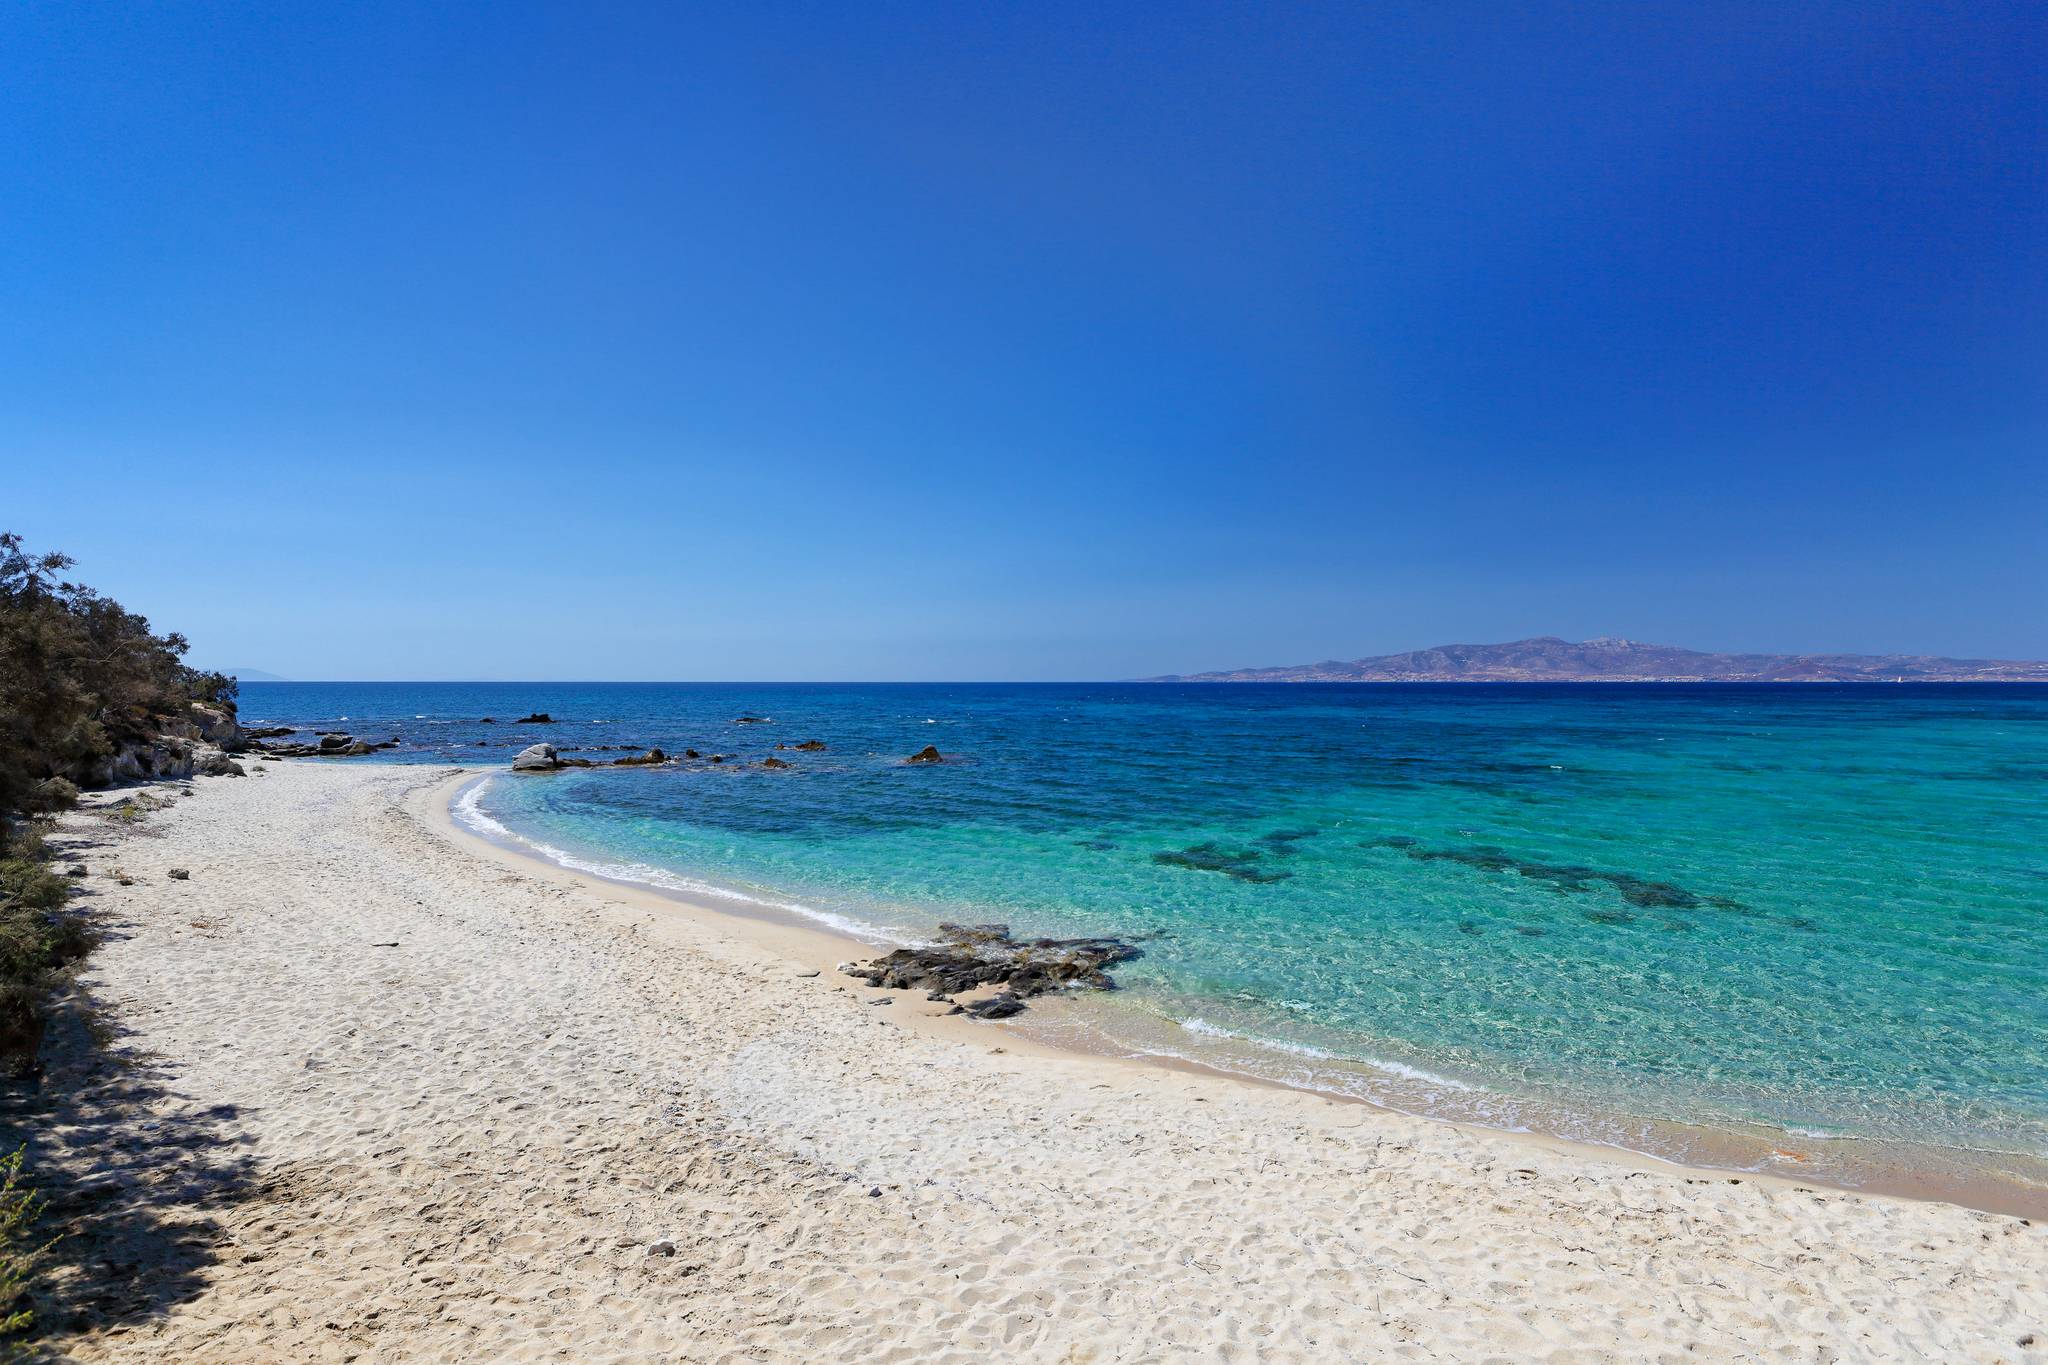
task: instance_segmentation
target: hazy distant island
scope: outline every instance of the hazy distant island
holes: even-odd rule
[[[1497,644],[1451,644],[1404,653],[1290,666],[1260,667],[1145,678],[1142,682],[1860,682],[2048,682],[2048,663],[1909,655],[1713,653],[1615,638],[1599,638],[1578,642],[1545,636]]]

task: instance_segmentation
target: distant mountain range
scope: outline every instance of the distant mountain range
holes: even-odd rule
[[[289,680],[281,676],[258,669],[248,668],[226,668],[218,670],[243,682],[283,682]]]
[[[1251,668],[1141,679],[1146,682],[1816,682],[1941,682],[1982,681],[2048,683],[2048,663],[1935,657],[1919,655],[1775,654],[1723,654],[1609,638],[1574,642],[1549,636],[1498,644],[1453,644],[1398,654],[1293,666]]]

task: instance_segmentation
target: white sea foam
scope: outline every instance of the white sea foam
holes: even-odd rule
[[[1401,1063],[1370,1057],[1350,1057],[1314,1046],[1249,1034],[1218,1025],[1196,1016],[1176,1021],[1183,1030],[1197,1035],[1244,1042],[1262,1050],[1275,1051],[1312,1060],[1350,1061],[1393,1076],[1441,1088],[1460,1091],[1472,1091],[1477,1088],[1462,1082]]]
[[[867,941],[900,943],[908,941],[901,935],[847,915],[797,902],[763,897],[692,878],[650,864],[588,858],[510,829],[481,809],[480,799],[496,778],[486,777],[466,787],[450,808],[461,824],[493,840],[515,844],[559,866],[614,881],[643,885],[684,896],[719,899],[797,915]]]

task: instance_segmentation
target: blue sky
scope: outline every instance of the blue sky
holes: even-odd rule
[[[1411,4],[1407,5],[9,6],[0,11],[0,523],[79,558],[81,576],[195,641],[194,659],[303,677],[1088,678],[1341,657],[1461,640],[1618,634],[1701,647],[2048,656],[2048,24],[2027,4]]]

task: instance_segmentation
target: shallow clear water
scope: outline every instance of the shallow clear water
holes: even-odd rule
[[[1151,1051],[1224,1040],[1287,1075],[1412,1107],[1628,1141],[1642,1120],[1912,1144],[2032,1160],[2048,1153],[2048,690],[2029,687],[1615,687],[434,684],[246,684],[243,717],[403,738],[392,759],[505,764],[524,743],[690,747],[759,761],[778,743],[823,739],[826,753],[782,752],[788,772],[733,764],[501,777],[475,793],[474,813],[586,864],[679,887],[707,885],[900,936],[945,919],[1004,920],[1023,932],[1147,935],[1146,957],[1119,970],[1115,1011]],[[933,768],[899,761],[929,742],[949,756]],[[533,708],[559,718],[547,727],[503,724]]]

